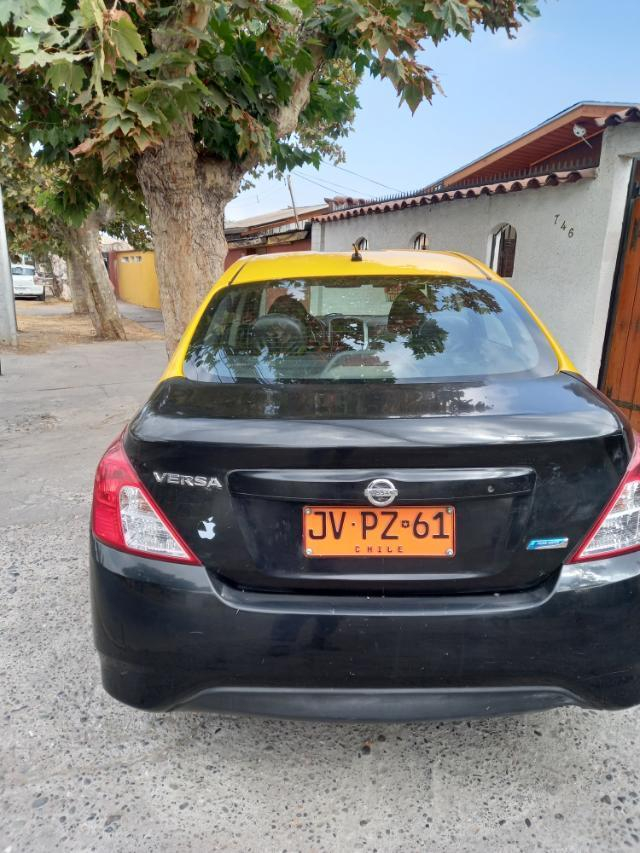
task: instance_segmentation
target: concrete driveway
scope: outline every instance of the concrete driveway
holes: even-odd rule
[[[43,851],[416,851],[617,851],[640,845],[640,715],[634,711],[615,714],[562,710],[517,718],[440,724],[384,725],[334,725],[194,715],[147,715],[117,704],[102,692],[90,630],[87,575],[87,533],[92,477],[99,455],[146,396],[166,361],[162,342],[93,343],[25,357],[3,356],[0,383],[0,678],[2,713],[0,725],[0,852]]]

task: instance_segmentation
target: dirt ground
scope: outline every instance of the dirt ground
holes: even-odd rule
[[[90,320],[87,315],[75,315],[70,304],[62,300],[50,298],[44,303],[34,300],[16,299],[16,312],[19,335],[18,340],[18,353],[22,354],[39,353],[63,346],[93,342],[97,339]],[[137,322],[123,317],[123,321],[127,340],[133,341],[150,340],[161,340],[161,335]],[[12,349],[0,346],[0,351],[12,351]]]

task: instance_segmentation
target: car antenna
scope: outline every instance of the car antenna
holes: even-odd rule
[[[350,259],[354,262],[358,262],[363,260],[362,255],[359,250],[356,244],[357,243],[353,243],[353,253]]]

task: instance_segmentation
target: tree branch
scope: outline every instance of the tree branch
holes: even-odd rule
[[[314,44],[310,51],[313,62],[310,70],[296,77],[293,84],[291,96],[286,104],[282,104],[273,116],[274,134],[277,139],[287,137],[297,129],[300,115],[309,102],[311,81],[320,70],[324,61],[324,47],[319,44]],[[259,165],[261,160],[257,153],[249,153],[235,169],[243,174]]]

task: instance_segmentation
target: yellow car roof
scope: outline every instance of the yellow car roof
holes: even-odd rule
[[[294,252],[265,255],[255,255],[242,258],[227,270],[230,279],[229,283],[238,284],[293,277],[372,276],[423,275],[440,275],[494,279],[495,275],[482,264],[461,254],[452,252],[420,251],[361,251],[362,261],[352,261],[352,252],[327,253],[321,252]]]

